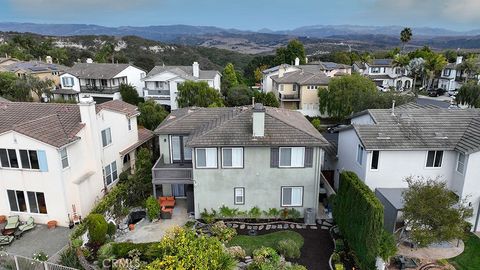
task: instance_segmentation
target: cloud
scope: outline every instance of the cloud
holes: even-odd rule
[[[156,2],[160,2],[161,1],[147,0],[8,0],[11,7],[21,12],[34,13],[38,15],[39,12],[53,12],[59,15],[69,14],[70,15],[81,16],[80,12],[86,12],[98,14],[102,12],[121,11],[128,11],[132,9],[137,9]]]

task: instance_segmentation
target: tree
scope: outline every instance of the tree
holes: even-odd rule
[[[417,96],[418,98],[418,92],[416,86],[416,84],[417,78],[422,77],[425,73],[425,60],[422,58],[415,58],[411,60],[410,61],[406,67],[408,74],[413,77],[413,81],[412,90],[416,98]]]
[[[225,102],[227,106],[239,106],[251,104],[251,99],[253,95],[253,90],[249,87],[245,85],[237,85],[239,86],[232,87],[228,89],[227,90],[225,94]]]
[[[265,93],[257,91],[254,91],[253,95],[255,99],[255,103],[261,103],[265,106],[274,107],[279,107],[279,102],[274,93],[272,92]]]
[[[147,71],[148,71],[152,70],[155,66],[155,60],[150,57],[139,55],[141,56],[136,56],[133,62],[133,66],[134,65]]]
[[[468,105],[470,107],[476,108],[480,108],[480,87],[476,82],[475,84],[474,80],[463,85],[458,92],[456,96],[456,99],[457,103],[464,105]]]
[[[444,69],[447,64],[446,57],[442,54],[433,53],[429,54],[425,60],[425,66],[426,72],[428,76],[428,88],[429,90],[432,86],[434,81],[434,78],[438,76],[440,72]]]
[[[238,86],[239,82],[237,76],[234,66],[232,63],[228,63],[225,67],[222,73],[222,90],[224,94],[229,88],[233,87]]]
[[[140,113],[138,117],[139,126],[140,125],[150,130],[156,129],[169,113],[160,105],[153,100],[150,99],[138,105]]]
[[[406,44],[410,41],[411,41],[413,33],[412,32],[411,28],[409,28],[407,27],[402,30],[400,34],[400,39],[402,43],[402,51],[404,51]]]
[[[452,50],[448,50],[444,52],[444,54],[446,58],[449,63],[455,62],[458,56],[458,53],[456,51]]]
[[[464,82],[467,82],[467,80],[472,79],[477,75],[479,74],[480,70],[479,66],[478,65],[478,60],[476,56],[477,55],[471,55],[461,63],[458,68],[461,71],[465,78],[464,77]]]
[[[94,61],[101,63],[114,63],[115,60],[114,59],[115,45],[109,42],[106,42],[101,48],[95,55]]]
[[[16,85],[16,81],[19,79],[14,73],[10,72],[0,72],[0,96],[1,96],[13,101],[23,101],[27,100],[29,94],[28,90],[24,93],[19,93],[21,92],[17,91]]]
[[[152,162],[152,156],[150,152],[147,148],[142,148],[136,152],[135,173],[131,176],[130,176],[126,182],[126,185],[128,193],[127,199],[127,203],[132,206],[136,206],[142,204],[152,193],[151,178],[152,180],[151,170],[153,165]]]
[[[290,41],[286,47],[281,47],[276,50],[276,54],[275,59],[274,61],[276,65],[285,64],[283,63],[289,64],[293,64],[296,58],[298,57],[300,61],[300,64],[305,64],[306,56],[304,47],[303,43],[296,39],[294,39]]]
[[[108,229],[108,224],[105,219],[103,215],[99,214],[89,214],[87,220],[88,232],[89,238],[89,242],[98,246],[100,246],[105,243]]]
[[[19,91],[21,93],[25,93],[26,91],[31,92],[37,96],[40,101],[43,96],[49,97],[52,95],[51,90],[53,89],[54,83],[51,79],[41,79],[37,77],[30,74],[27,74],[24,78],[20,78],[16,80],[15,91]]]
[[[121,84],[119,90],[120,88],[120,93],[123,101],[124,101],[131,104],[136,106],[139,102],[143,101],[143,99],[139,97],[139,95],[135,87],[131,85],[127,84]]]
[[[200,107],[223,106],[223,101],[219,93],[216,89],[209,87],[208,83],[204,81],[195,82],[193,81],[186,81],[179,85],[178,88],[177,100],[179,107],[199,106]]]
[[[403,213],[403,217],[407,222],[407,226],[411,227],[411,239],[421,247],[434,243],[464,238],[469,224],[466,220],[472,216],[473,212],[472,208],[467,205],[465,200],[460,200],[456,194],[447,188],[447,184],[440,179],[420,178],[409,177],[405,180],[408,184],[408,188],[403,195],[404,202]]]

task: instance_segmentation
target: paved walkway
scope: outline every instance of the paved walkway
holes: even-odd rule
[[[189,220],[186,205],[186,201],[181,199],[176,199],[176,205],[173,212],[172,219],[162,219],[156,222],[151,222],[145,219],[136,224],[135,229],[115,239],[116,242],[128,242],[141,243],[156,242],[161,240],[167,230],[175,226],[183,226]]]
[[[428,260],[430,261],[442,259],[447,259],[455,257],[461,254],[464,250],[464,244],[461,240],[457,248],[457,239],[450,242],[451,247],[446,248],[444,247],[432,247],[413,249],[404,245],[400,245],[397,254],[416,258]]]
[[[34,253],[41,251],[45,252],[50,257],[54,256],[59,251],[68,243],[71,230],[63,227],[58,227],[54,229],[48,229],[46,225],[37,224],[35,228],[23,234],[20,239],[16,239],[8,246],[4,246],[6,252],[10,254],[19,255],[31,258]]]

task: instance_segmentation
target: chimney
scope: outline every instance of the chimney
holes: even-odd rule
[[[395,100],[392,100],[392,103],[391,116],[395,116]]]
[[[46,56],[46,58],[45,62],[48,64],[52,64],[53,62],[52,57],[50,56]]]
[[[253,137],[264,137],[265,129],[265,109],[262,103],[256,103],[253,107],[253,133]]]
[[[305,57],[305,63],[308,64],[308,57]]]
[[[286,72],[286,69],[284,65],[282,64],[281,66],[280,64],[278,77],[281,78],[283,77],[285,72]]]
[[[197,78],[199,78],[199,70],[200,72],[199,64],[198,62],[194,62],[192,66],[193,68],[193,76]]]
[[[297,56],[295,59],[295,66],[299,66],[300,64],[300,60]]]
[[[80,114],[82,123],[84,123],[88,125],[91,124],[92,118],[96,118],[95,102],[94,101],[92,97],[87,95],[85,95],[79,97],[79,101],[78,105],[80,109]]]
[[[86,61],[86,63],[90,64],[94,62],[93,61],[91,58],[87,58]]]
[[[463,61],[463,56],[457,56],[456,61],[456,65],[461,64]]]

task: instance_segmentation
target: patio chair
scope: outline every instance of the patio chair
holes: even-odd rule
[[[29,217],[27,221],[24,223],[18,226],[18,231],[14,234],[18,237],[19,237],[24,233],[27,231],[31,230],[31,229],[35,228],[36,224],[35,225],[33,217]]]
[[[9,216],[7,220],[7,223],[4,229],[5,230],[9,230],[16,229],[19,225],[20,224],[19,220],[19,216],[17,215],[13,216]]]
[[[14,238],[14,236],[8,236],[0,235],[0,245],[8,245],[13,242]]]
[[[161,218],[164,219],[171,219],[172,217],[173,212],[173,208],[168,208],[164,206],[161,209]]]

